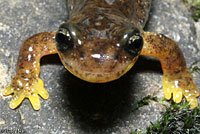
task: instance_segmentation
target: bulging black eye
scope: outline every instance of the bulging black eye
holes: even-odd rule
[[[134,57],[139,55],[139,53],[141,50],[143,46],[143,39],[139,32],[134,32],[127,37],[129,37],[125,45],[125,49],[130,55],[134,56]]]
[[[56,36],[56,43],[57,41],[56,45],[58,50],[62,52],[64,52],[68,50],[71,50],[74,46],[74,40],[72,36],[71,35],[70,31],[66,28],[60,28],[57,33]]]

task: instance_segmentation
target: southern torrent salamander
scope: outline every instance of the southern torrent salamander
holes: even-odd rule
[[[39,77],[40,69],[40,60],[44,55],[58,54],[62,63],[69,72],[81,79],[88,82],[97,83],[104,83],[118,79],[130,70],[138,59],[139,55],[150,56],[157,58],[161,62],[161,66],[163,71],[163,86],[165,98],[168,99],[173,98],[174,102],[179,103],[181,102],[183,95],[189,103],[191,108],[197,107],[198,103],[197,98],[199,95],[199,91],[193,81],[190,73],[186,66],[186,64],[184,56],[176,42],[161,34],[146,32],[143,29],[148,18],[151,4],[151,0],[68,0],[67,9],[68,7],[69,17],[68,21],[61,25],[57,31],[37,33],[23,42],[18,59],[16,75],[13,78],[10,85],[3,89],[3,95],[7,96],[13,93],[13,97],[10,103],[10,108],[14,109],[20,105],[25,98],[29,99],[34,109],[39,110],[41,106],[39,98],[39,94],[43,99],[47,99],[49,96],[48,92],[45,90],[43,82]]]

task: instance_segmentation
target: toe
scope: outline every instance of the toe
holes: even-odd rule
[[[171,99],[172,94],[172,90],[171,89],[170,84],[167,77],[163,77],[163,86],[165,98],[168,100]]]
[[[173,99],[175,103],[180,103],[182,99],[182,95],[183,97],[182,92],[178,91],[176,92],[174,92],[173,95]]]
[[[164,88],[164,92],[165,98],[169,100],[170,98],[171,100],[171,94],[172,94],[169,88]]]
[[[199,95],[199,91],[196,87],[194,90],[195,97],[198,97]]]
[[[34,109],[35,110],[39,110],[40,108],[40,100],[38,95],[37,94],[33,94],[33,95],[28,96],[28,98],[30,101]]]
[[[6,87],[6,88],[2,90],[2,94],[5,96],[12,94],[14,91],[12,87],[10,86]]]
[[[48,99],[49,97],[49,95],[45,88],[41,88],[38,92],[39,95],[44,99]]]
[[[25,97],[26,96],[22,95],[15,94],[12,99],[9,106],[10,106],[11,109],[15,109],[17,107],[21,104]]]
[[[44,82],[39,78],[38,77],[38,82],[37,86],[42,87],[44,87]]]
[[[191,108],[193,109],[198,106],[198,102],[197,98],[192,98],[189,102]]]
[[[187,102],[189,102],[190,106],[192,109],[198,106],[198,101],[195,94],[194,95],[191,91],[189,92],[184,94],[184,95],[186,98]]]

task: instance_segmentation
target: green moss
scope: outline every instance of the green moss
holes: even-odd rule
[[[181,104],[177,104],[172,101],[171,100],[172,105],[168,108],[167,109],[165,113],[164,112],[162,118],[155,123],[151,123],[151,126],[144,132],[142,133],[151,134],[172,134],[170,133],[177,134],[186,134],[184,133],[192,134],[196,134],[200,133],[200,105],[196,108],[195,109],[191,109],[189,108],[189,104],[184,100]],[[133,132],[130,134],[139,134],[142,132],[139,132],[135,131],[137,132]]]
[[[135,132],[131,132],[131,134],[142,134],[142,132],[141,131],[137,131]]]
[[[149,95],[143,98],[137,102],[138,105],[137,106],[133,111],[132,109],[132,113],[133,113],[141,107],[145,106],[146,105],[150,105],[148,104],[152,101],[154,101],[158,102],[158,98],[157,97],[153,97]]]
[[[192,73],[196,72],[200,71],[200,67],[196,65],[197,66],[193,66],[191,70],[191,74],[194,74]]]
[[[182,134],[187,132],[189,134],[189,133],[194,134],[200,133],[200,106],[192,110],[191,108],[190,110],[188,103],[184,103],[183,101],[181,105],[173,103],[171,107],[167,109],[167,110],[163,115],[162,119],[153,124],[148,128],[147,129],[147,134],[158,134],[162,133],[163,134],[178,133]]]
[[[154,101],[158,102],[158,98],[156,97],[151,97],[150,95],[146,97],[145,97],[138,101],[138,106],[141,107],[145,105],[147,105],[151,102],[149,101]]]
[[[199,21],[198,20],[200,17],[200,0],[183,0],[187,5],[190,9],[192,13],[192,16],[195,21]]]

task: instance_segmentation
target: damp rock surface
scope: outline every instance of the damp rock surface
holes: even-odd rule
[[[12,96],[4,97],[0,92],[0,131],[9,130],[13,131],[18,130],[28,134],[46,134],[44,133],[54,134],[130,134],[131,131],[140,130],[145,130],[150,124],[150,122],[154,122],[161,117],[161,112],[165,111],[165,105],[152,101],[149,105],[143,106],[136,110],[137,105],[137,101],[149,95],[154,96],[158,96],[159,101],[163,99],[162,82],[162,71],[159,62],[153,58],[141,57],[133,68],[124,76],[118,80],[105,84],[91,84],[78,79],[69,73],[62,65],[57,55],[42,57],[41,64],[41,72],[40,77],[44,80],[45,86],[51,97],[47,100],[41,100],[41,109],[38,111],[34,111],[28,100],[25,100],[19,108],[15,110],[10,110],[9,105]],[[0,55],[0,90],[10,83],[12,77],[15,73],[15,68],[19,51],[23,40],[37,33],[48,31],[57,30],[60,24],[62,24],[67,16],[66,4],[66,0],[31,0],[33,1],[17,0],[12,1],[4,0],[0,0]],[[152,6],[149,20],[144,30],[163,34],[175,40],[179,45],[184,54],[189,68],[200,65],[200,53],[199,34],[200,28],[199,23],[192,20],[191,15],[181,0],[154,0]],[[194,72],[194,80],[200,89],[200,73]]]

